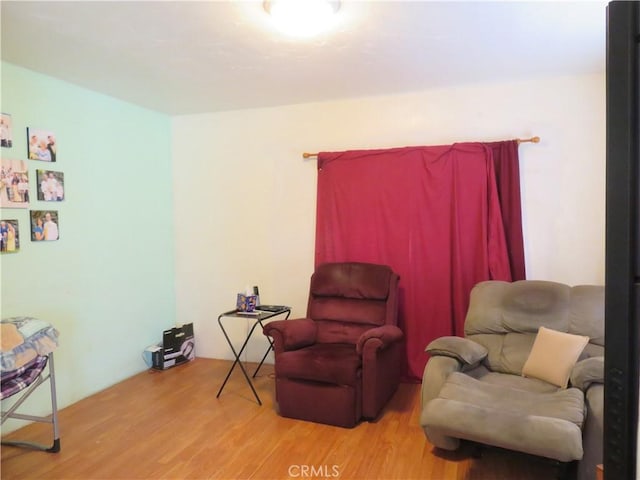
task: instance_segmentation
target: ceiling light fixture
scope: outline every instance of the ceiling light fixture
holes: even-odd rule
[[[334,15],[340,8],[340,1],[322,0],[265,0],[263,3],[264,10],[271,15],[276,28],[286,34],[301,37],[305,37],[312,36],[328,28],[332,23],[334,19]]]

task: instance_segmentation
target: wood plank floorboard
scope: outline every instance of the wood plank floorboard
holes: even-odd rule
[[[1,451],[1,478],[5,480],[20,479],[250,479],[254,480],[319,478],[381,480],[406,479],[457,480],[535,480],[554,479],[556,466],[542,459],[497,449],[487,449],[479,459],[472,458],[470,447],[465,445],[457,452],[445,452],[435,449],[426,439],[419,424],[420,406],[420,385],[402,384],[377,421],[361,423],[352,430],[283,418],[274,411],[273,365],[264,365],[254,382],[264,406],[258,405],[240,370],[236,368],[219,399],[215,396],[232,362],[198,358],[192,362],[166,371],[145,371],[59,411],[62,452],[53,454],[6,446]],[[34,423],[6,436],[2,440],[19,439],[50,444],[51,425]]]

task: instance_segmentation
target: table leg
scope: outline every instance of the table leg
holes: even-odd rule
[[[237,364],[239,365],[243,374],[253,393],[259,405],[262,405],[262,403],[240,359],[240,357],[247,345],[253,331],[258,322],[254,325],[239,351],[237,353],[221,322],[221,317],[219,317],[218,322],[225,337],[234,355],[235,359],[227,375],[216,396],[218,399]]]

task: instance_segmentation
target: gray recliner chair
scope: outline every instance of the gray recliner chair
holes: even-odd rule
[[[572,287],[554,282],[525,280],[511,283],[495,281],[480,282],[472,290],[465,325],[465,337],[442,337],[431,342],[426,349],[430,356],[423,375],[421,424],[428,439],[436,447],[448,450],[457,450],[461,439],[549,458],[561,462],[578,462],[579,478],[595,478],[595,465],[602,462],[602,417],[604,370],[604,287],[586,285]],[[565,341],[574,346],[574,359],[557,361],[556,357],[571,357],[563,346]]]

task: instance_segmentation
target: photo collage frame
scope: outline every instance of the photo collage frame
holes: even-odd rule
[[[28,225],[22,227],[31,229],[26,236],[33,242],[48,242],[60,240],[60,214],[57,208],[48,208],[53,203],[65,202],[65,173],[46,163],[53,164],[58,162],[58,149],[56,132],[48,129],[26,127],[26,159],[18,158],[9,151],[15,147],[14,122],[11,114],[0,113],[0,152],[2,153],[0,161],[0,209],[29,209]],[[25,238],[18,218],[21,215],[6,215],[4,211],[0,223],[0,253],[18,253]]]

